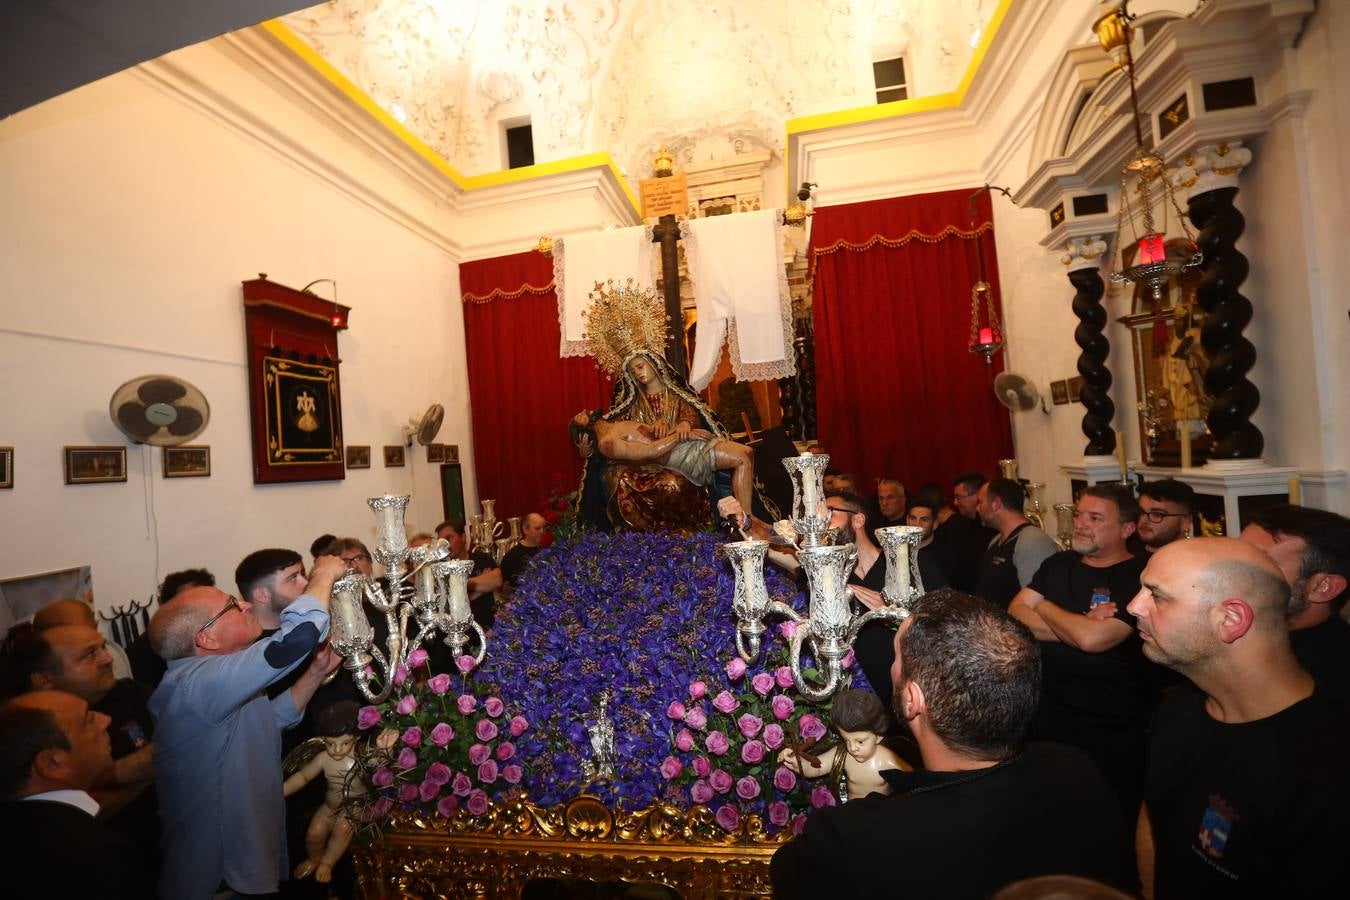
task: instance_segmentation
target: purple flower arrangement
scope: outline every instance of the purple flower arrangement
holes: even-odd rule
[[[517,745],[531,728],[527,717],[509,713],[501,697],[476,683],[473,657],[462,656],[456,661],[457,673],[430,673],[426,651],[418,648],[407,660],[412,671],[399,666],[394,676],[395,689],[381,706],[363,706],[357,715],[360,730],[377,729],[394,738],[384,763],[370,777],[379,794],[366,810],[369,818],[381,818],[395,808],[426,808],[448,818],[461,808],[476,816],[486,812],[491,798],[515,789],[523,781],[527,767]],[[411,676],[424,667],[429,676],[422,680]]]

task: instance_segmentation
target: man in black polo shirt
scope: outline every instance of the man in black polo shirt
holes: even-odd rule
[[[1023,512],[1026,495],[1021,483],[999,477],[979,488],[977,511],[982,524],[999,532],[986,548],[974,594],[1000,608],[1006,608],[1019,591],[1029,584],[1042,563],[1057,551],[1055,543],[1045,532],[1033,525]]]
[[[961,590],[969,592],[975,589],[984,552],[996,532],[980,523],[978,516],[978,492],[987,480],[979,472],[968,472],[957,477],[954,482],[952,495],[954,511],[946,510],[939,511],[939,521],[929,553],[942,564],[947,583]]]

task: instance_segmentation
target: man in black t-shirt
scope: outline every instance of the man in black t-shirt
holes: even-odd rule
[[[1350,858],[1342,846],[1350,818],[1350,729],[1342,702],[1329,697],[1299,665],[1290,646],[1286,617],[1289,590],[1278,568],[1266,554],[1238,540],[1201,539],[1173,543],[1156,551],[1142,577],[1143,588],[1131,603],[1148,657],[1189,677],[1194,684],[1174,691],[1160,704],[1150,729],[1146,802],[1155,848],[1155,896],[1159,899],[1208,897],[1350,897]]]
[[[1041,642],[1044,674],[1041,705],[1037,719],[1037,737],[1079,747],[1092,757],[1119,793],[1123,815],[1134,822],[1142,793],[1144,729],[1150,705],[1134,621],[1124,608],[1137,591],[1144,560],[1133,556],[1124,543],[1135,531],[1139,510],[1133,495],[1112,485],[1093,485],[1082,493],[1075,516],[1072,549],[1047,557],[1028,586],[1017,593],[1008,611],[1028,626]]]
[[[942,564],[947,583],[963,591],[971,592],[975,590],[984,553],[991,539],[997,535],[996,531],[981,524],[978,517],[978,492],[987,481],[978,471],[959,475],[954,482],[952,495],[954,512],[949,510],[939,511],[939,521],[929,553]]]
[[[504,585],[502,571],[494,557],[483,549],[476,549],[471,553],[466,552],[467,546],[462,524],[446,520],[436,527],[436,537],[447,540],[451,545],[450,559],[473,559],[474,565],[468,585],[471,609],[475,619],[485,631],[490,631],[495,621],[495,592]]]
[[[531,512],[524,517],[521,524],[521,538],[519,543],[505,554],[501,563],[502,576],[505,583],[513,591],[521,575],[541,548],[541,544],[547,528],[547,523],[543,516],[536,512]]]

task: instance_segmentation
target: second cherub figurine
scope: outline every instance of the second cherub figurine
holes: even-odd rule
[[[857,799],[872,793],[889,794],[892,790],[882,776],[882,771],[908,768],[895,753],[880,743],[891,721],[879,698],[872,691],[854,689],[843,691],[834,698],[830,713],[831,727],[840,741],[819,752],[815,762],[798,756],[792,749],[781,750],[778,756],[779,762],[794,772],[809,778],[830,775],[831,785],[840,785],[840,801]]]
[[[316,719],[316,726],[325,748],[298,771],[286,779],[283,785],[284,796],[289,797],[322,773],[328,784],[324,802],[314,813],[306,832],[305,841],[308,858],[296,866],[293,875],[297,880],[313,874],[316,882],[327,883],[331,880],[333,867],[349,846],[356,827],[345,806],[350,798],[364,795],[366,788],[356,767],[357,719],[359,705],[353,701],[341,701],[321,710]]]

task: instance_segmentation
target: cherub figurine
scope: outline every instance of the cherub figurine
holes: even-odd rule
[[[842,784],[840,801],[862,798],[873,792],[888,794],[892,791],[880,773],[887,770],[908,768],[894,752],[880,743],[890,719],[877,695],[870,691],[853,689],[842,692],[835,697],[830,713],[831,727],[842,743],[831,744],[813,760],[791,749],[783,749],[778,755],[779,762],[798,774],[812,778],[829,775],[831,784]]]
[[[307,829],[305,841],[308,858],[295,867],[293,875],[297,880],[313,874],[316,882],[327,883],[331,881],[333,867],[349,846],[356,826],[344,806],[349,798],[365,794],[366,788],[356,768],[357,718],[359,706],[355,701],[340,701],[322,710],[316,718],[316,727],[325,748],[283,783],[283,792],[288,798],[322,773],[328,784],[324,802],[315,812]]]

